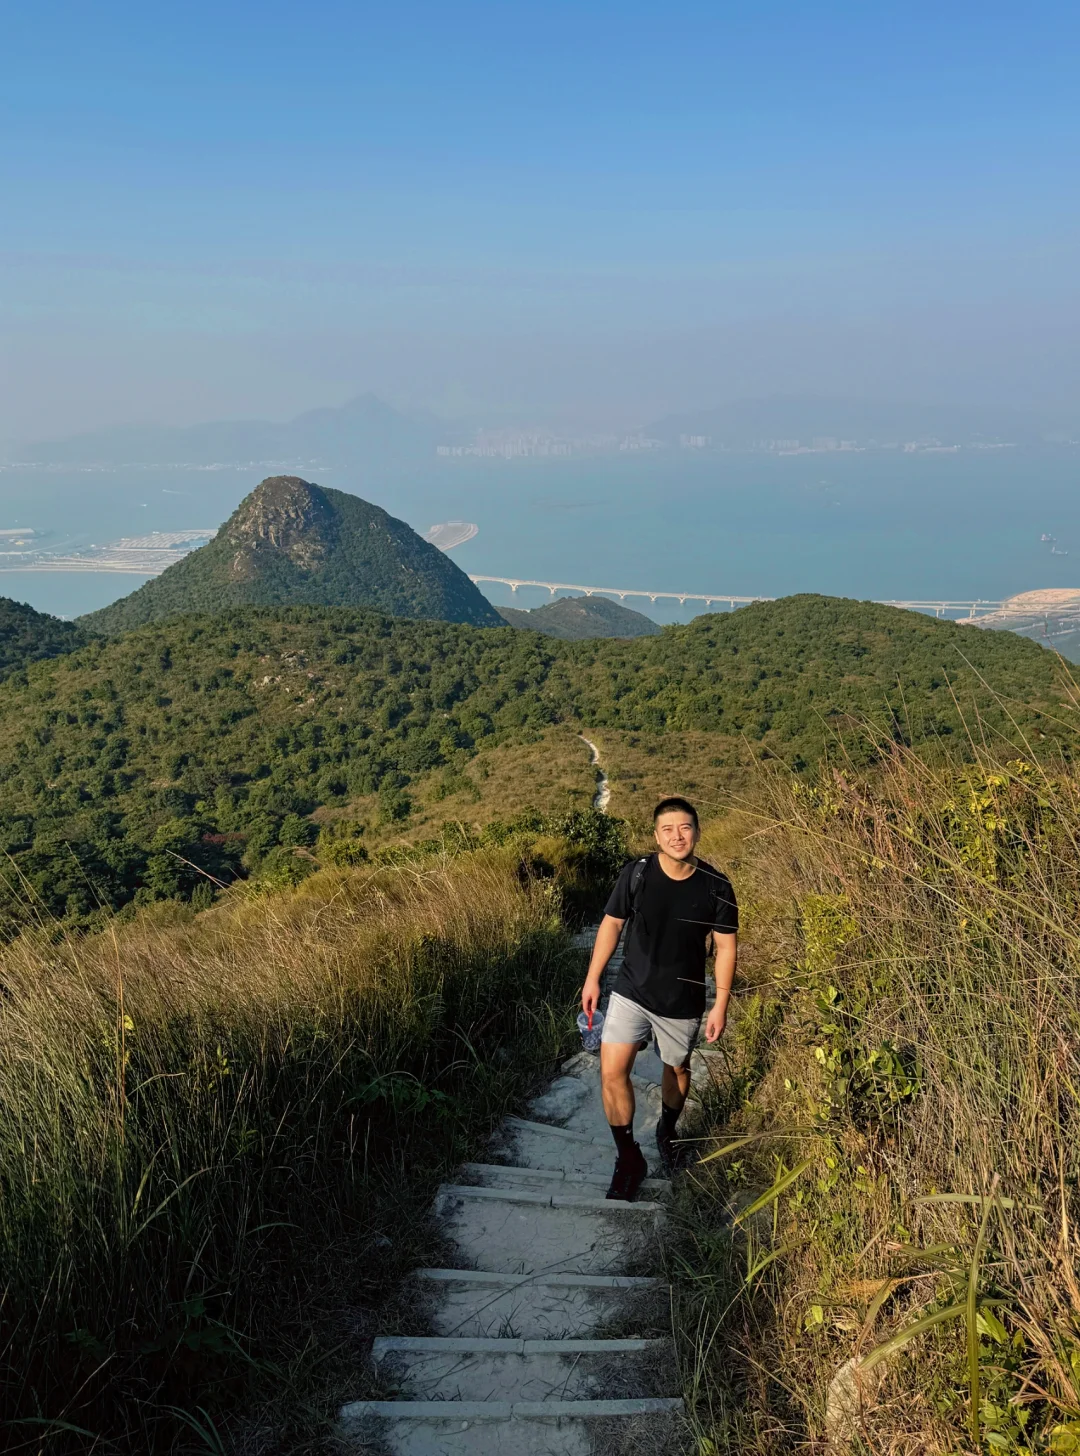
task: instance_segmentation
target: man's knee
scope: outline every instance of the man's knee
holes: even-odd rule
[[[601,1068],[601,1080],[605,1085],[618,1086],[627,1084],[630,1080],[630,1069],[622,1065],[613,1067]]]
[[[619,1058],[603,1059],[601,1063],[601,1082],[607,1086],[623,1086],[629,1084],[632,1070],[633,1058],[626,1060]]]

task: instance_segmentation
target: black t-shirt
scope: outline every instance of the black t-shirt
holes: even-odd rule
[[[626,938],[623,963],[614,990],[658,1015],[687,1020],[703,1015],[705,1005],[705,974],[707,939],[711,931],[734,933],[738,928],[738,910],[732,885],[725,875],[700,859],[692,876],[677,881],[665,874],[655,854],[649,857],[634,895],[634,913]],[[608,915],[625,921],[631,914],[630,883],[637,861],[624,866],[604,911]]]

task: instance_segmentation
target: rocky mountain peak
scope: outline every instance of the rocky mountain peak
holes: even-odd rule
[[[246,606],[351,606],[375,609],[396,616],[433,618],[485,626],[499,626],[502,620],[466,574],[433,545],[425,541],[405,522],[357,496],[287,475],[266,478],[244,499],[214,538],[124,599],[89,616],[82,625],[111,634],[148,622],[191,613],[214,613]]]
[[[264,480],[240,504],[225,528],[225,533],[231,546],[238,549],[258,550],[270,547],[282,552],[300,566],[309,568],[325,556],[335,517],[334,510],[320,487],[295,476],[273,476]]]

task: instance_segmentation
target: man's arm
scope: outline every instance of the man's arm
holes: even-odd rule
[[[587,1016],[595,1012],[599,1004],[601,975],[616,949],[625,921],[605,914],[598,929],[586,978],[582,992],[581,1005]]]
[[[710,1043],[717,1041],[725,1029],[728,1003],[730,998],[736,966],[737,950],[737,934],[713,931],[713,943],[716,951],[714,972],[717,997],[706,1022],[706,1040]]]

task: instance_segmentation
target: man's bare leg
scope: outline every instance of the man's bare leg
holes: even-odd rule
[[[635,1095],[630,1076],[639,1047],[637,1043],[610,1043],[604,1042],[600,1050],[602,1102],[608,1123],[614,1127],[625,1127],[633,1123],[635,1108]]]
[[[677,1113],[681,1111],[688,1096],[691,1084],[690,1072],[688,1068],[677,1068],[664,1064],[662,1080],[662,1103]]]

